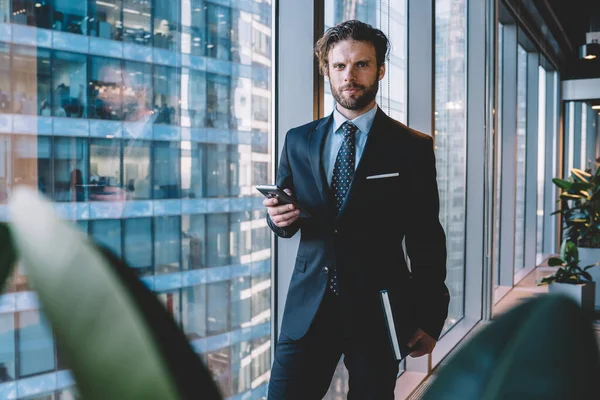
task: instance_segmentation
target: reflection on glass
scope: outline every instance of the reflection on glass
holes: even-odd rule
[[[229,159],[230,155],[230,146],[223,144],[206,144],[206,157],[207,169],[206,181],[207,197],[225,197],[229,196],[229,187],[230,163]]]
[[[91,56],[91,75],[89,85],[89,89],[90,109],[89,114],[90,118],[106,119],[111,120],[122,120],[123,116],[122,104],[123,105],[121,94],[123,83],[121,67],[121,61],[114,59]]]
[[[158,293],[157,296],[167,311],[180,326],[181,322],[181,295],[179,290],[161,293]]]
[[[29,136],[13,135],[10,141],[5,141],[8,149],[12,148],[12,176],[7,176],[7,182],[13,187],[23,184],[38,189],[49,197],[52,197],[52,193],[53,184],[51,172],[52,157],[51,156],[51,138],[42,136],[36,137]]]
[[[209,73],[207,76],[207,106],[206,127],[224,129],[229,128],[230,100],[230,77],[219,75]]]
[[[88,180],[88,168],[87,140],[80,138],[59,138],[54,139],[54,195],[55,201],[79,202],[87,200],[87,186],[85,185]]]
[[[143,117],[153,108],[151,104],[153,88],[152,83],[152,67],[148,64],[129,61],[124,61],[124,68],[123,79],[124,83],[123,92],[123,107],[124,119],[128,121],[143,121]]]
[[[175,68],[160,66],[154,66],[154,102],[153,104],[154,110],[157,115],[155,123],[178,125],[180,113],[180,95],[179,91],[180,83],[180,75]]]
[[[182,228],[182,253],[183,269],[185,270],[206,268],[206,228],[205,215],[183,215],[181,220]]]
[[[122,0],[123,14],[123,41],[143,45],[147,45],[151,44],[152,37],[151,32],[151,22],[152,0]]]
[[[252,322],[254,325],[270,321],[271,317],[271,307],[270,303],[271,293],[271,283],[270,274],[260,274],[252,277]]]
[[[230,397],[232,393],[231,372],[231,355],[230,357],[231,347],[226,347],[221,349],[207,353],[207,367],[211,372],[223,397]]]
[[[12,91],[11,86],[11,64],[10,45],[5,43],[0,43],[0,113],[11,113],[11,95]]]
[[[78,54],[56,51],[54,55],[52,72],[53,84],[52,111],[52,116],[67,117],[83,117],[87,106],[86,82],[87,68],[87,63],[86,56]]]
[[[50,51],[43,49],[25,46],[13,45],[12,58],[12,95],[10,101],[12,101],[12,112],[19,114],[38,114],[44,116],[51,116],[51,95],[50,97],[51,80]]]
[[[504,99],[503,93],[504,53],[503,44],[504,26],[499,23],[498,30],[498,88],[496,100],[496,110],[497,124],[496,135],[494,141],[494,193],[493,216],[493,242],[492,249],[493,277],[494,287],[500,286],[500,267],[501,255],[500,251],[501,239],[501,230],[500,226],[501,216],[500,207],[501,203],[502,165],[502,127],[503,109],[502,107]]]
[[[538,97],[538,155],[537,194],[537,227],[536,254],[541,255],[543,251],[544,217],[544,196],[545,174],[545,170],[546,122],[546,71],[542,66],[539,66]]]
[[[466,30],[467,0],[436,0],[435,5],[435,115],[435,138],[437,175],[440,198],[440,220],[446,233],[448,253],[446,283],[450,291],[449,313],[444,329],[448,330],[464,316],[464,288],[466,196],[466,65]]]
[[[247,341],[243,341],[232,345],[232,391],[233,389],[232,395],[237,395],[251,389],[252,381],[252,372],[251,365],[252,361],[251,344]]]
[[[216,58],[223,60],[229,60],[231,55],[231,21],[230,8],[207,2],[207,33],[206,56]]]
[[[150,165],[151,157],[151,148],[152,142],[146,141],[138,141],[132,140],[126,142],[123,151],[123,175],[125,188],[129,199],[136,200],[147,199],[151,199]]]
[[[88,28],[87,7],[88,1],[58,0],[53,0],[53,27],[55,30],[78,34],[87,34]],[[40,0],[35,4],[43,4]]]
[[[14,314],[10,313],[6,314],[0,314],[0,383],[11,381],[16,378],[15,349],[15,338],[14,331],[15,329]]]
[[[206,296],[206,285],[198,285],[193,287],[189,287],[182,289],[183,300],[182,305],[182,326],[185,333],[190,340],[206,337],[207,331]]]
[[[170,0],[154,0],[154,37],[153,46],[159,48],[173,50],[177,50],[178,33],[177,29],[179,25],[179,2]]]
[[[228,331],[230,326],[229,322],[230,310],[230,281],[221,281],[207,284],[207,334],[208,336],[219,334]]]
[[[252,295],[251,284],[251,279],[248,277],[239,277],[231,280],[231,317],[230,315],[231,323],[231,330],[251,326]]]
[[[517,56],[517,140],[516,163],[516,193],[515,238],[515,254],[514,271],[517,272],[525,267],[524,262],[525,238],[525,207],[526,151],[527,107],[527,52],[519,44]]]
[[[90,139],[90,174],[89,183],[98,187],[98,189],[109,186],[114,187],[120,187],[121,181],[121,150],[120,141],[105,139]],[[92,195],[97,189],[91,188]]]
[[[52,4],[50,0],[12,0],[12,23],[33,26],[41,28],[52,29]]]
[[[121,6],[121,0],[104,0],[100,1],[89,1],[89,8],[88,31],[90,36],[96,36],[104,39],[121,40],[122,35]]]
[[[180,154],[179,143],[175,142],[164,142],[154,141],[154,163],[153,167],[154,175],[153,183],[154,193],[154,199],[180,198]]]
[[[150,218],[133,218],[124,220],[124,239],[125,259],[129,266],[133,268],[139,276],[146,276],[153,274],[153,256],[151,251],[149,251],[152,243],[152,226]]]
[[[180,271],[181,261],[181,240],[180,236],[181,232],[180,221],[180,217],[176,216],[174,217],[171,216],[167,217],[156,217],[154,220],[154,240],[155,274],[164,274],[176,272]]]
[[[106,220],[94,220],[90,221],[90,232],[93,238],[120,258],[123,254],[122,249],[122,242],[121,221],[116,219],[112,220],[108,219]]]
[[[33,310],[16,313],[18,356],[19,364],[18,362],[19,377],[25,377],[54,370],[55,368],[54,342],[49,325],[45,319],[38,310]]]
[[[198,94],[205,94],[207,89],[206,83],[205,72],[183,68],[181,75],[181,86],[182,90],[181,97],[181,126],[196,128],[203,127],[205,123],[205,115],[207,107],[206,96],[199,96]]]
[[[206,48],[206,6],[204,0],[181,0],[181,13],[183,17],[181,21],[181,49],[182,53],[203,56]]]
[[[204,175],[205,171],[205,165],[206,157],[204,148],[204,144],[184,141],[181,144],[181,172],[182,180],[181,184],[182,190],[182,197],[187,197],[191,199],[205,197],[205,188],[206,184]]]

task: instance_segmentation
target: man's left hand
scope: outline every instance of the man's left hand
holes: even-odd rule
[[[411,357],[416,358],[428,354],[432,352],[437,342],[434,338],[425,333],[422,329],[417,329],[417,330],[411,339],[409,340],[408,345],[412,350],[410,354]]]

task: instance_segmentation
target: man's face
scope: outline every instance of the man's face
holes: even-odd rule
[[[328,53],[328,67],[326,73],[330,83],[331,91],[338,105],[348,110],[359,111],[373,106],[378,89],[378,84],[385,74],[385,64],[378,68],[376,58],[376,51],[372,44],[366,42],[346,40],[337,43]]]

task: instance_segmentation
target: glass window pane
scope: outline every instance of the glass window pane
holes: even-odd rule
[[[124,248],[125,254],[125,259],[129,266],[132,267],[139,276],[144,276],[151,275],[153,271],[153,265],[152,252],[150,250],[152,242],[152,226],[150,218],[134,218],[125,220]]]
[[[53,0],[53,18],[54,16],[53,27],[55,30],[78,34],[87,34],[87,29],[88,19],[86,18],[87,14],[87,1],[57,0]],[[38,1],[37,3],[41,4],[42,2]]]
[[[182,308],[182,323],[183,329],[189,340],[192,340],[205,337],[207,333],[207,314],[206,309],[207,305],[206,294],[207,293],[205,284],[184,288],[182,290],[183,299]]]
[[[181,110],[182,116],[181,125],[185,127],[199,128],[204,126],[207,108],[206,95],[207,86],[206,81],[205,72],[183,68],[181,76],[181,85],[182,89],[181,100]]]
[[[90,106],[89,114],[90,118],[114,120],[123,120],[123,103],[121,93],[121,89],[123,85],[121,66],[120,60],[91,56],[91,74],[89,86],[89,96]]]
[[[41,28],[50,29],[52,28],[52,3],[48,0],[12,0],[12,8],[13,12],[12,17],[12,23],[33,26]]]
[[[178,272],[181,266],[181,236],[180,216],[173,217],[156,217],[154,220],[154,241],[155,263],[155,274],[164,274]]]
[[[537,188],[537,242],[536,253],[541,256],[543,249],[544,217],[545,212],[544,207],[544,187],[546,183],[545,173],[546,129],[546,86],[547,78],[545,69],[539,65],[538,98],[538,165]],[[549,181],[554,177],[549,177]]]
[[[101,191],[105,186],[119,187],[121,183],[121,166],[120,162],[121,156],[121,142],[117,140],[101,139],[91,139],[90,144],[90,184],[97,185],[97,189],[91,188],[91,195]],[[95,199],[92,195],[91,199]]]
[[[181,21],[182,28],[181,41],[181,49],[182,53],[202,56],[205,54],[206,44],[206,8],[204,0],[190,0],[181,2],[182,11],[182,16],[186,16]]]
[[[17,45],[13,45],[12,64],[12,98],[13,112],[19,114],[23,114],[51,116],[51,75],[52,77],[50,51],[44,49]]]
[[[239,277],[231,280],[231,329],[238,329],[252,326],[252,298],[251,277]]]
[[[209,214],[207,217],[208,237],[211,239],[207,241],[207,265],[210,267],[229,265],[231,260],[230,253],[230,241],[229,218],[229,214]]]
[[[55,186],[54,193],[55,201],[79,202],[87,200],[87,186],[84,186],[88,180],[88,143],[87,139],[79,138],[56,137],[54,141],[54,160]]]
[[[123,24],[124,28],[123,37],[123,41],[143,45],[150,45],[152,40],[151,29],[151,21],[152,3],[151,1],[129,0],[122,0],[123,14]]]
[[[88,31],[90,36],[95,36],[106,39],[121,40],[123,29],[122,30],[121,11],[121,0],[105,0],[101,1],[89,1],[89,10]]]
[[[37,187],[43,193],[51,197],[53,185],[51,163],[51,137],[43,136],[26,136],[14,135],[12,138],[12,153],[13,157],[11,166],[12,172],[12,178],[11,187],[22,184],[32,187]]]
[[[231,396],[232,392],[231,381],[231,347],[227,347],[207,353],[207,366],[212,374],[223,397],[227,398]]]
[[[54,55],[52,74],[54,87],[53,92],[52,105],[53,109],[52,116],[73,117],[83,117],[87,106],[87,97],[86,93],[87,81],[87,60],[86,56],[78,54],[56,51]]]
[[[440,220],[446,233],[448,254],[446,283],[451,293],[450,298],[449,313],[444,329],[449,329],[464,316],[464,301],[466,193],[466,110],[467,101],[466,80],[467,61],[466,56],[466,32],[467,0],[436,0],[435,5],[435,136],[437,176],[440,198]]]
[[[90,232],[93,239],[94,240],[113,252],[117,257],[122,257],[122,245],[121,220],[110,220],[94,220],[90,221]]]
[[[206,56],[225,60],[229,60],[231,55],[231,13],[230,8],[207,2],[207,49]]]
[[[12,113],[11,100],[11,64],[10,45],[6,43],[0,43],[0,113]]]
[[[124,119],[128,121],[141,121],[152,109],[152,95],[153,91],[152,78],[152,68],[150,64],[141,63],[129,61],[124,61],[124,69],[123,80],[124,84],[123,95],[123,109]],[[132,134],[136,138],[138,135]]]
[[[16,378],[15,363],[15,323],[14,319],[15,317],[13,313],[6,314],[0,314],[0,383],[8,382]]]
[[[167,311],[173,318],[177,323],[177,324],[181,324],[181,295],[179,290],[175,291],[166,292],[162,293],[158,293],[157,296]]]
[[[154,149],[154,166],[153,164],[154,180],[153,184],[154,192],[154,198],[159,199],[180,198],[180,154],[179,143],[175,142],[163,142],[153,141]]]
[[[179,1],[163,0],[154,0],[154,39],[153,46],[159,48],[167,49],[177,51],[178,49],[178,34],[177,29],[180,24],[179,19],[180,12],[179,11]]]
[[[151,198],[150,166],[151,148],[152,142],[144,141],[130,140],[125,143],[123,151],[123,164],[124,184],[128,195],[128,199],[138,200]]]
[[[179,91],[180,83],[180,75],[175,68],[160,66],[154,66],[154,104],[153,102],[154,111],[158,114],[154,122],[158,124],[167,124],[178,125],[180,113],[180,95]]]
[[[54,340],[48,323],[43,315],[36,310],[17,313],[17,336],[18,344],[19,376],[24,377],[51,371],[55,369]]]
[[[224,281],[207,284],[207,336],[216,335],[228,331],[230,326],[229,322],[230,310],[230,281]]]
[[[183,269],[185,270],[206,268],[206,222],[205,215],[182,215],[182,249]]]
[[[261,274],[252,277],[252,321],[253,325],[262,324],[271,320],[271,290],[272,284],[270,274]]]
[[[186,141],[182,141],[181,155],[182,197],[191,199],[202,198],[206,196],[205,191],[206,184],[204,175],[206,158],[205,151],[205,144],[197,143]]]
[[[229,151],[229,146],[224,144],[206,144],[206,161],[207,165],[206,170],[207,171],[206,178],[206,197],[228,197],[230,194],[229,178],[230,174],[230,165],[229,158],[231,154]]]
[[[222,129],[229,129],[230,100],[230,77],[208,73],[207,76],[207,108],[206,127]]]
[[[243,342],[233,344],[232,347],[232,391],[233,389],[232,395],[236,395],[251,389],[252,385],[252,370],[251,366],[252,362],[251,343],[248,341],[241,341]]]
[[[517,131],[516,174],[516,209],[515,232],[515,252],[514,271],[517,272],[525,267],[524,262],[525,238],[525,190],[526,168],[526,140],[527,118],[527,52],[519,44],[517,58]]]

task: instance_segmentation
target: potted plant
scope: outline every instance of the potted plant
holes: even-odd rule
[[[595,264],[589,265],[583,268],[579,266],[580,262],[578,249],[575,243],[568,239],[565,239],[562,244],[560,258],[554,256],[548,260],[549,267],[559,267],[557,271],[551,275],[543,278],[537,283],[541,285],[549,283],[549,293],[562,294],[571,298],[584,309],[588,311],[593,311],[594,307],[595,284],[588,270],[597,265]]]
[[[598,167],[600,159],[597,159],[593,169],[583,170],[574,168],[567,179],[554,178],[552,182],[562,190],[559,199],[562,207],[553,214],[562,213],[563,227],[563,240],[570,243],[569,250],[574,246],[577,253],[577,263],[593,265],[600,259],[600,171]],[[585,279],[592,281],[600,281],[600,272],[597,268],[586,273]],[[600,291],[594,294],[594,307],[600,307]],[[565,263],[563,252],[561,248],[561,257]]]

